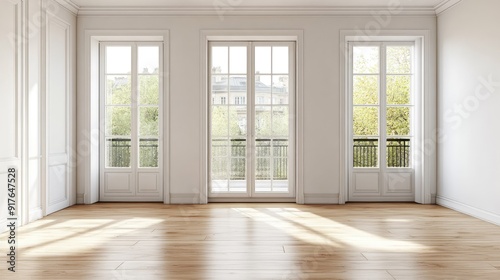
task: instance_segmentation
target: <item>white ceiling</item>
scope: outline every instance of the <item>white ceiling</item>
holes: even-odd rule
[[[234,8],[241,7],[304,7],[318,8],[325,7],[333,8],[356,7],[362,8],[365,7],[386,7],[391,3],[401,3],[400,7],[417,8],[435,8],[444,2],[448,2],[448,0],[358,0],[65,0],[71,2],[80,8],[116,7],[116,8],[139,7],[191,8],[212,7],[216,5],[226,5]]]

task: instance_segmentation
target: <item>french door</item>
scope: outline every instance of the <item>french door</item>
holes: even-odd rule
[[[162,81],[162,44],[153,42],[112,42],[100,44],[100,114],[101,118],[100,149],[100,201],[163,201],[162,150]]]
[[[349,53],[350,57],[349,69],[350,123],[350,154],[349,201],[414,201],[414,162],[412,150],[415,145],[416,116],[415,101],[418,94],[416,78],[419,66],[415,57],[414,43],[398,42],[379,42],[362,43],[350,43]]]
[[[209,126],[209,197],[278,198],[291,198],[295,197],[294,166],[295,127],[294,123],[295,99],[295,51],[293,42],[209,42],[209,109],[210,113]]]

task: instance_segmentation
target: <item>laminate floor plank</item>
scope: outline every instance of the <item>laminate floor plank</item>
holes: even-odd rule
[[[9,273],[4,261],[0,279],[60,280],[77,279],[129,280],[136,279],[276,279],[280,280],[325,279],[396,280],[425,279],[500,279],[500,227],[436,205],[419,205],[411,203],[356,203],[344,205],[300,205],[289,203],[225,203],[202,205],[166,205],[159,203],[99,203],[92,205],[75,205],[18,229],[16,273]],[[0,235],[0,254],[5,256],[7,252],[7,233]]]

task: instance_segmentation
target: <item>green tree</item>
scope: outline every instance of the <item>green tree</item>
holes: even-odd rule
[[[244,135],[240,128],[238,124],[238,115],[236,109],[232,107],[224,106],[212,106],[212,119],[211,124],[212,138],[225,138],[229,136],[235,137],[239,136]]]
[[[380,114],[378,105],[380,104],[379,95],[379,85],[380,87],[379,75],[372,75],[379,73],[378,55],[378,48],[374,47],[361,47],[354,52],[353,100],[353,131],[356,139],[365,139],[367,136],[379,134],[379,119]],[[412,50],[410,47],[402,46],[388,46],[386,54],[386,71],[387,75],[386,86],[386,99],[387,109],[385,113],[387,123],[381,125],[385,125],[387,136],[390,138],[407,136],[411,134],[410,128],[411,106],[404,106],[411,104],[412,63],[411,65]],[[363,166],[361,161],[369,155],[355,155],[355,166]],[[400,155],[388,156],[388,166],[394,166]],[[361,146],[367,143],[359,142]],[[404,153],[409,153],[408,148]],[[359,158],[359,162],[356,162],[356,158]],[[368,166],[373,166],[369,162]],[[409,154],[405,155],[408,159]],[[363,151],[360,148],[358,152]]]

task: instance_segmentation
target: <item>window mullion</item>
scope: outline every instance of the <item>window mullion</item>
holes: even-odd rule
[[[255,192],[255,179],[256,153],[255,130],[255,81],[254,83],[255,63],[254,57],[255,55],[254,44],[248,41],[247,46],[247,184],[248,188],[247,191],[249,196],[253,196]]]
[[[379,103],[380,109],[379,127],[380,133],[380,139],[379,143],[380,147],[379,163],[382,171],[385,171],[387,164],[386,155],[387,131],[386,127],[387,121],[387,75],[386,71],[387,67],[386,62],[386,44],[382,43],[380,46],[380,80],[379,84],[380,88],[380,99]]]
[[[137,78],[138,80],[137,60],[138,56],[137,51],[137,44],[131,44],[132,57],[131,66],[131,100],[131,149],[132,147],[131,156],[131,165],[133,172],[136,172],[139,166],[138,162],[139,156],[138,154],[139,150],[139,136],[138,127],[139,123],[138,106],[138,85]]]

